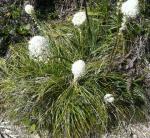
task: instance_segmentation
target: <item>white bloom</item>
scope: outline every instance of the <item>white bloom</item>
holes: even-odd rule
[[[138,0],[128,0],[122,4],[121,10],[124,16],[125,16],[133,18],[137,16],[139,12],[139,4]]]
[[[49,52],[48,45],[48,41],[45,37],[41,36],[34,36],[34,38],[33,36],[29,42],[28,51],[29,49],[29,54],[31,58],[40,60],[41,61],[46,60],[48,57]]]
[[[74,80],[76,80],[80,77],[84,75],[85,71],[85,62],[82,60],[79,60],[75,61],[72,65],[72,69],[71,69],[74,76]]]
[[[75,26],[79,26],[83,24],[86,20],[86,13],[84,12],[76,12],[78,13],[74,14],[72,21],[72,22]]]
[[[32,5],[28,4],[25,6],[25,10],[27,14],[32,15],[34,12],[34,7]]]
[[[104,97],[105,104],[106,103],[110,103],[114,102],[114,98],[112,94],[106,94]]]

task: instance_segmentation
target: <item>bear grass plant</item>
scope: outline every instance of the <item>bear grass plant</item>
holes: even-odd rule
[[[133,44],[133,40],[141,33],[142,27],[146,28],[145,19],[141,17],[141,22],[139,23],[134,22],[129,25],[129,29],[120,36],[118,33],[121,22],[121,15],[116,15],[116,9],[105,1],[105,3],[99,10],[99,15],[89,15],[89,21],[79,27],[75,27],[69,23],[63,24],[52,24],[40,22],[42,35],[49,39],[49,47],[50,51],[48,61],[45,62],[32,59],[29,55],[28,47],[28,43],[20,43],[10,47],[10,56],[5,60],[1,58],[0,68],[1,72],[0,87],[1,93],[5,106],[5,112],[12,118],[18,122],[24,124],[29,128],[31,132],[38,132],[41,136],[46,130],[52,137],[82,137],[87,136],[91,133],[95,133],[102,134],[112,130],[120,126],[124,121],[128,124],[138,121],[146,120],[148,115],[148,101],[145,95],[143,82],[144,78],[142,75],[138,75],[131,83],[129,88],[128,80],[130,76],[126,72],[120,71],[117,68],[116,60],[126,55]],[[86,70],[85,74],[76,81],[74,79],[71,69],[72,64],[79,59],[85,60]],[[112,94],[115,102],[109,103],[104,102],[104,97],[107,93]],[[131,28],[136,25],[135,29]]]

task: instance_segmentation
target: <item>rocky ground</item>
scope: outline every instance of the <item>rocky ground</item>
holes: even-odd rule
[[[116,135],[117,134],[107,134],[102,137],[105,138],[150,138],[150,122],[148,122],[144,124],[143,123],[131,124],[127,127],[118,131],[120,132]]]
[[[114,133],[109,133],[102,136],[102,138],[150,138],[150,122],[145,122],[147,123],[141,123],[133,124],[127,125],[129,126],[124,125],[124,128],[119,129],[113,132]],[[7,120],[3,119],[1,119],[0,122],[0,138],[41,138],[36,134],[28,134],[25,127],[21,126],[14,125],[14,124]],[[90,134],[90,136],[85,137],[88,138],[100,138],[100,135]]]
[[[28,132],[27,132],[25,127],[21,127],[16,125],[12,125],[14,124],[7,120],[3,121],[5,120],[1,120],[0,125],[0,138],[39,138],[39,136],[35,134],[30,134],[29,136]]]

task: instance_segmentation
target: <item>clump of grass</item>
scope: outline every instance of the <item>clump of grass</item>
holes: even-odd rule
[[[122,53],[127,54],[128,50],[123,48],[124,44],[129,46],[130,37],[128,40],[126,35],[122,38],[118,34],[119,26],[121,22],[115,14],[115,9],[111,14],[108,10],[109,6],[106,2],[104,7],[100,10],[105,9],[105,16],[100,12],[101,19],[90,16],[90,35],[89,32],[89,28],[84,24],[79,28],[75,28],[69,24],[59,27],[59,25],[56,27],[51,25],[43,24],[47,31],[46,34],[49,38],[49,43],[50,55],[49,59],[46,63],[31,59],[28,53],[27,43],[19,44],[14,47],[11,47],[11,54],[10,56],[3,65],[2,69],[3,73],[3,79],[0,80],[0,86],[1,92],[4,97],[7,107],[7,112],[12,117],[16,118],[18,122],[21,122],[27,125],[31,131],[35,131],[42,133],[47,130],[54,137],[83,137],[89,134],[89,132],[102,133],[106,132],[120,125],[123,120],[129,123],[146,119],[147,111],[147,100],[144,94],[144,87],[142,84],[144,78],[139,75],[128,84],[129,77],[127,72],[119,71],[118,70],[115,63],[116,59],[120,58]],[[86,74],[80,78],[77,82],[73,82],[73,75],[71,71],[71,64],[78,59],[83,59],[86,64]],[[112,103],[105,103],[103,97],[108,93],[113,94],[115,101]]]

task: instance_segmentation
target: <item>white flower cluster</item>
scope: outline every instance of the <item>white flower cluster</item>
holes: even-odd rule
[[[113,103],[114,102],[114,98],[112,94],[106,94],[104,97],[105,104],[106,103]]]
[[[49,45],[48,41],[45,37],[41,36],[34,36],[34,38],[33,36],[29,42],[28,51],[29,49],[29,54],[31,58],[36,60],[37,58],[40,62],[41,61],[47,60],[49,52],[49,50],[48,45]]]
[[[85,62],[82,60],[79,60],[75,61],[72,65],[72,69],[71,69],[74,76],[74,81],[75,81],[79,78],[84,75],[85,71]],[[75,13],[73,17],[72,22],[74,25],[74,26],[78,26],[79,27],[81,25],[85,22],[87,18],[86,17],[86,13],[84,11],[80,11],[80,12]]]
[[[30,15],[32,15],[34,12],[34,7],[32,5],[28,4],[25,6],[25,12]]]
[[[128,0],[122,4],[121,11],[125,17],[126,16],[132,18],[134,18],[138,15],[139,11],[139,4],[138,0]]]
[[[129,17],[130,18],[135,18],[139,13],[139,4],[138,0],[127,0],[127,1],[122,3],[121,9],[122,15],[123,13],[123,18],[121,26],[119,30],[120,33],[122,33],[122,31],[126,29],[126,23]]]
[[[75,14],[74,15],[72,21],[72,22],[74,25],[75,26],[79,26],[83,24],[86,20],[86,13],[84,12],[80,12],[82,11],[78,12]]]
[[[84,75],[85,71],[85,62],[82,60],[79,60],[75,61],[72,65],[72,69],[71,69],[74,76],[74,81],[75,81],[80,77]]]

